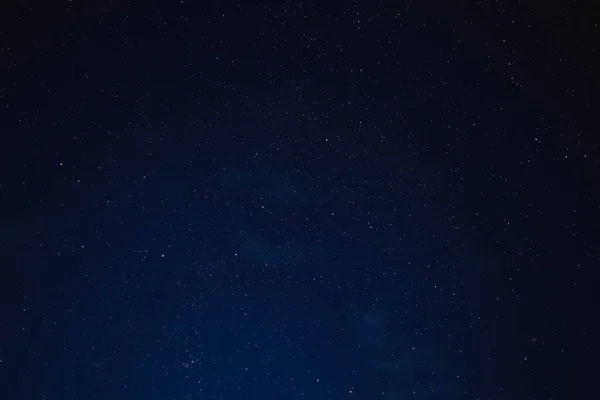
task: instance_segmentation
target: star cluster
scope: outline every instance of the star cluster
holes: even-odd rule
[[[598,150],[596,111],[598,107],[598,27],[585,6],[542,2],[377,1],[195,2],[68,1],[5,5],[0,20],[0,391],[10,399],[383,399],[541,399],[582,398],[593,382],[592,373],[580,367],[596,360],[594,310],[598,272]]]

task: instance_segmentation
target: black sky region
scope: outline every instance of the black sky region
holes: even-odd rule
[[[600,21],[591,1],[432,1],[188,1],[55,0],[43,2],[5,1],[0,6],[0,399],[70,400],[97,399],[261,399],[383,399],[590,399],[597,393],[600,220],[598,113],[600,109]]]

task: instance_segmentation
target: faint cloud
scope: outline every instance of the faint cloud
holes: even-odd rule
[[[242,231],[238,240],[240,248],[240,255],[265,263],[272,265],[280,264],[291,265],[297,264],[301,259],[304,253],[299,245],[293,241],[289,240],[276,242],[270,240],[257,232],[251,231]]]
[[[288,174],[275,172],[271,170],[258,168],[251,168],[247,169],[231,169],[224,171],[221,177],[221,187],[226,193],[244,196],[258,195],[267,202],[278,204],[287,204],[291,202],[302,202],[306,201],[306,196],[298,189],[298,185],[294,183]]]

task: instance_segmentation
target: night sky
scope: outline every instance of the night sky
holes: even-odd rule
[[[262,2],[49,0],[45,2],[5,1],[0,7],[0,399],[70,400],[107,399],[236,400],[579,399],[596,397],[599,370],[600,250],[600,20],[588,1],[424,1],[323,0]]]

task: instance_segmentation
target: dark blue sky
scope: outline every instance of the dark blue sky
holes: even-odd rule
[[[594,385],[598,353],[596,323],[600,214],[598,126],[596,111],[600,109],[597,15],[588,2],[546,1],[467,2],[451,1],[293,1],[256,4],[221,1],[77,1],[9,2],[0,7],[0,391],[9,399],[386,399],[569,399],[589,397]]]

